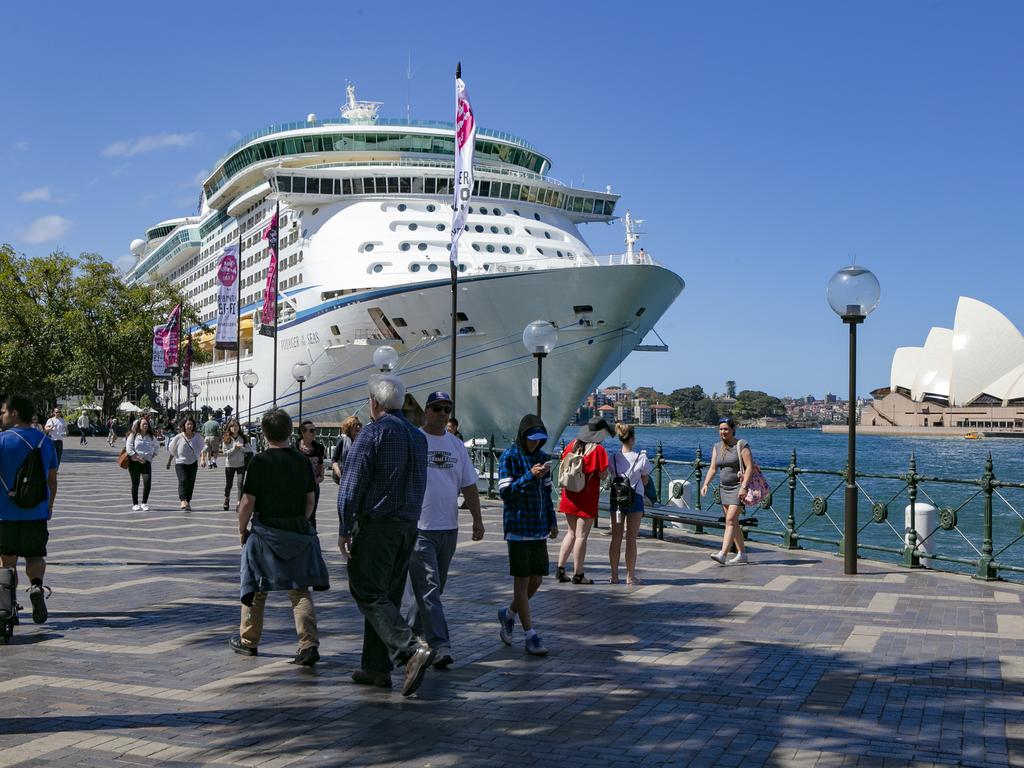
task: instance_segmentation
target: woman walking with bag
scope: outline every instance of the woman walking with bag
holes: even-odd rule
[[[228,424],[223,433],[220,451],[225,456],[225,485],[223,510],[229,510],[231,489],[237,476],[238,499],[241,500],[244,479],[247,463],[246,456],[248,448],[248,438],[242,431],[238,421],[234,420]]]
[[[609,558],[612,584],[619,583],[618,570],[623,533],[626,539],[626,584],[639,585],[640,581],[636,576],[637,540],[644,509],[644,487],[653,469],[652,465],[646,454],[635,452],[635,430],[633,426],[619,422],[615,425],[616,435],[621,443],[621,452],[610,453],[609,473],[613,476],[611,506],[611,540],[609,544]]]
[[[178,491],[180,507],[183,511],[191,511],[191,501],[195,484],[200,458],[205,447],[205,442],[202,436],[196,432],[196,421],[191,417],[186,417],[182,423],[181,431],[173,437],[168,446],[169,457],[167,464],[168,470],[173,460],[178,481]]]
[[[149,511],[148,500],[151,488],[152,466],[152,461],[159,449],[159,444],[148,419],[144,418],[138,421],[136,427],[127,436],[125,449],[129,459],[127,467],[131,480],[132,511]],[[139,492],[140,479],[142,483],[142,504],[139,504]]]
[[[593,580],[586,577],[583,570],[589,533],[597,517],[601,482],[606,477],[608,466],[608,454],[600,443],[612,435],[611,427],[602,418],[593,418],[579,432],[576,438],[563,450],[562,461],[567,468],[580,463],[579,470],[582,474],[581,488],[570,490],[563,484],[559,509],[566,516],[567,530],[560,547],[557,571],[558,581],[579,584],[593,584]],[[570,553],[573,557],[574,572],[570,580],[565,569]],[[564,473],[560,467],[559,478],[561,483]]]
[[[725,526],[721,551],[709,556],[721,565],[739,565],[748,563],[742,530],[739,525],[738,520],[744,508],[744,502],[754,465],[752,454],[745,441],[738,440],[735,436],[735,423],[730,417],[719,421],[720,442],[713,448],[709,472],[701,487],[701,496],[706,495],[713,477],[720,469],[721,475],[719,486],[721,503],[725,511]],[[738,553],[730,558],[728,554],[734,543]]]

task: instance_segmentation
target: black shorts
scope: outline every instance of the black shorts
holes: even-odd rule
[[[510,575],[517,577],[544,576],[549,575],[549,563],[546,539],[542,540],[507,541],[509,559]]]
[[[0,521],[0,555],[8,556],[33,557],[45,557],[47,553],[48,531],[47,520],[12,521]]]

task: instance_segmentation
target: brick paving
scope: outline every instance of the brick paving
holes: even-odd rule
[[[352,685],[347,677],[359,660],[362,621],[347,591],[329,483],[319,518],[333,589],[316,595],[323,661],[312,670],[288,664],[296,643],[286,596],[271,595],[259,658],[235,656],[225,644],[238,625],[238,547],[233,513],[220,511],[223,470],[201,470],[192,514],[178,512],[173,472],[156,466],[150,513],[131,512],[128,478],[102,440],[83,448],[69,443],[51,535],[49,623],[37,627],[25,616],[10,646],[0,646],[0,766],[224,765],[575,766],[1024,765],[1024,613],[1019,586],[863,562],[858,577],[843,577],[840,558],[754,544],[749,567],[720,568],[707,558],[717,538],[672,531],[668,541],[641,540],[641,586],[609,585],[605,537],[592,536],[587,572],[599,582],[591,587],[545,583],[534,602],[535,621],[552,655],[542,659],[525,655],[519,628],[511,649],[498,640],[495,610],[511,596],[498,505],[487,504],[485,541],[460,541],[446,597],[456,662],[449,671],[431,671],[415,697]]]

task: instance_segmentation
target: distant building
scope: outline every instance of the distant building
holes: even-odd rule
[[[827,393],[825,397],[825,403],[837,403],[839,399],[835,394]]]
[[[649,402],[645,399],[641,398],[636,398],[632,401],[633,423],[642,425],[653,424],[652,415]]]
[[[653,423],[659,425],[670,424],[672,420],[672,406],[665,404],[651,404],[650,409]]]

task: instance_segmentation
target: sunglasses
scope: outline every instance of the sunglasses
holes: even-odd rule
[[[434,404],[430,406],[430,410],[439,413],[450,414],[452,411],[452,405],[444,405]]]

